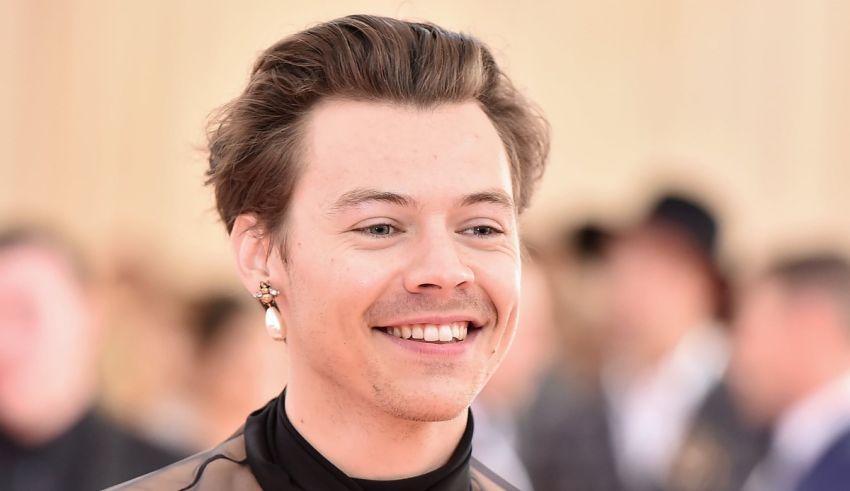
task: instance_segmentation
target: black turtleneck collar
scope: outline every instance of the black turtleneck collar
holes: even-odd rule
[[[312,490],[319,489],[330,491],[470,491],[470,461],[472,450],[473,419],[470,411],[466,429],[457,448],[444,466],[423,475],[399,480],[379,481],[356,479],[347,476],[323,456],[300,435],[291,423],[284,411],[285,390],[280,396],[272,400],[263,408],[254,412],[248,417],[244,432],[248,463],[256,479],[264,490]]]

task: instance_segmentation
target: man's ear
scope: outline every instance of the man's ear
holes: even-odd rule
[[[243,214],[236,217],[230,236],[231,247],[240,279],[245,287],[250,292],[256,292],[261,281],[268,281],[270,275],[268,261],[269,257],[270,237],[258,224],[257,216],[251,214]]]

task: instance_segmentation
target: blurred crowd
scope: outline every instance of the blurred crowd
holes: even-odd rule
[[[0,491],[96,490],[139,476],[220,442],[241,426],[248,414],[279,393],[286,381],[286,355],[268,342],[253,300],[228,289],[186,293],[165,280],[153,259],[142,254],[118,256],[104,272],[95,273],[90,259],[66,238],[45,228],[26,226],[0,231]]]
[[[702,197],[658,189],[637,221],[625,224],[585,223],[566,225],[550,236],[525,244],[520,328],[509,355],[474,404],[476,457],[525,491],[789,491],[813,489],[850,489],[846,476],[850,467],[850,260],[835,243],[808,250],[780,251],[759,265],[743,265],[720,253],[723,220]],[[113,258],[103,270],[93,274],[90,257],[54,231],[28,226],[0,230],[0,490],[98,489],[147,472],[223,440],[242,424],[247,414],[278,394],[286,382],[286,352],[266,338],[260,309],[250,295],[235,288],[186,293],[172,288],[151,257]]]

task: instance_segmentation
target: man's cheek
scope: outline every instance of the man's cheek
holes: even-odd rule
[[[501,283],[494,288],[493,299],[500,317],[500,321],[507,323],[508,330],[513,330],[518,316],[520,297],[520,289],[518,283],[506,282]]]
[[[387,256],[379,251],[355,251],[343,249],[328,252],[328,259],[324,259],[316,266],[325,271],[324,275],[320,272],[327,282],[352,287],[367,287],[390,268],[391,262]],[[313,274],[318,273],[314,270]]]

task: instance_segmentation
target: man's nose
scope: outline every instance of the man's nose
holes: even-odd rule
[[[471,284],[474,280],[474,273],[465,263],[458,250],[458,245],[453,239],[451,232],[432,233],[417,244],[416,251],[405,276],[405,288],[412,293],[424,293],[430,291],[442,291],[449,292],[456,288],[462,288]]]

